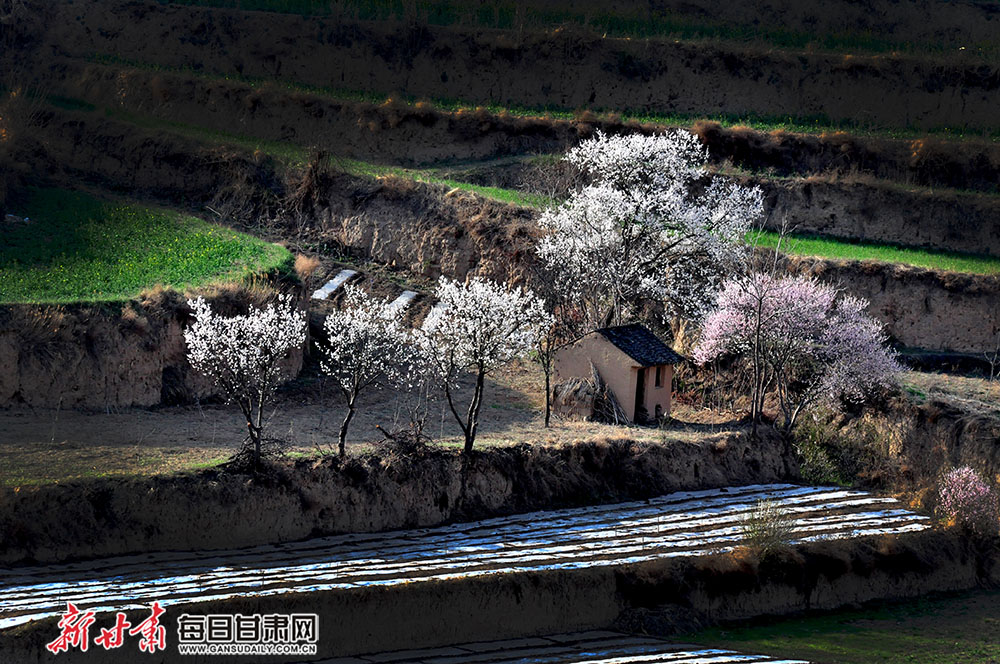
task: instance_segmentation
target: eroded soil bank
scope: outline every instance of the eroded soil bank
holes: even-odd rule
[[[102,409],[184,402],[213,394],[215,390],[208,380],[191,370],[183,337],[183,328],[191,321],[191,312],[180,292],[154,289],[130,302],[86,305],[0,305],[0,406],[21,405],[36,408],[85,408]],[[215,310],[231,314],[240,313],[261,294],[233,287],[218,289],[201,289]],[[288,357],[286,364],[294,376],[303,364],[303,352],[299,350]]]
[[[996,404],[942,392],[920,396],[909,394],[897,397],[880,409],[871,409],[859,414],[842,414],[826,420],[819,418],[802,430],[802,436],[823,450],[843,478],[861,485],[910,494],[914,505],[934,510],[937,499],[936,488],[942,474],[956,467],[971,466],[987,478],[1000,476],[1000,412]]]
[[[344,466],[332,458],[282,464],[265,479],[212,471],[194,475],[132,479],[105,479],[18,489],[4,489],[0,496],[0,562],[52,562],[147,551],[225,549],[340,533],[377,531],[471,520],[499,514],[649,497],[676,490],[775,481],[796,477],[797,465],[790,447],[772,432],[755,441],[745,431],[707,435],[699,442],[638,443],[625,439],[557,445],[522,445],[486,449],[468,460],[453,451],[429,450],[415,457],[386,452],[349,460]]]

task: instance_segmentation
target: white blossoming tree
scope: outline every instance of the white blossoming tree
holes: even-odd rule
[[[570,151],[565,159],[589,175],[590,183],[572,194],[566,202],[543,213],[539,224],[548,232],[536,249],[555,286],[568,294],[575,307],[559,317],[572,321],[580,334],[599,327],[622,323],[646,302],[664,302],[670,315],[698,320],[710,309],[718,284],[742,251],[744,236],[763,210],[762,191],[708,175],[705,166],[707,157],[697,138],[688,132],[676,131],[656,136],[607,136],[600,133]]]
[[[227,317],[213,312],[210,304],[201,297],[187,302],[194,312],[195,321],[184,332],[189,361],[194,369],[212,380],[230,403],[237,403],[246,419],[248,434],[247,441],[255,468],[259,464],[265,424],[264,412],[278,385],[290,376],[284,361],[292,350],[303,345],[306,337],[305,312],[297,308],[291,296],[283,295],[275,302],[262,309],[251,305],[247,314]]]
[[[553,324],[541,299],[529,291],[505,286],[477,277],[462,283],[442,277],[435,292],[439,302],[427,316],[420,331],[421,345],[431,370],[443,386],[449,407],[464,434],[466,454],[471,452],[477,432],[487,374],[536,348],[540,335]],[[464,414],[460,413],[455,401],[456,380],[467,371],[475,376],[474,392]]]
[[[320,348],[322,370],[333,378],[347,401],[347,412],[341,426],[339,436],[339,452],[342,458],[346,452],[346,437],[349,425],[355,413],[357,400],[360,394],[369,388],[386,387],[398,388],[406,386],[414,373],[415,356],[413,334],[401,325],[399,314],[391,308],[389,300],[373,298],[355,286],[347,286],[346,290],[345,305],[328,316],[324,325],[328,342]]]

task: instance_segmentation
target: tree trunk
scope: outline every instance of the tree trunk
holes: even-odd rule
[[[240,398],[239,403],[241,410],[245,417],[248,431],[248,435],[252,449],[252,463],[254,471],[259,467],[261,456],[261,442],[263,426],[262,416],[263,408],[262,394],[258,396],[262,397],[255,402],[253,396]]]
[[[481,407],[485,381],[485,370],[481,367],[478,372],[473,399],[469,407],[467,423],[465,429],[465,440],[464,453],[469,455],[472,451],[477,431],[480,411]]]
[[[545,404],[544,427],[548,428],[550,427],[551,405],[551,368],[545,368]]]
[[[338,443],[339,453],[340,458],[343,459],[346,457],[346,437],[349,425],[355,413],[355,403],[357,395],[355,394],[348,399],[348,411],[344,419],[340,428]]]

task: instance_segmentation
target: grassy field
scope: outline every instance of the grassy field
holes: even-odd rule
[[[395,21],[443,26],[455,25],[502,30],[549,30],[569,25],[608,37],[629,38],[665,38],[687,40],[733,42],[785,49],[880,53],[899,52],[987,58],[997,55],[993,44],[967,44],[961,53],[948,43],[915,43],[894,39],[889,35],[858,31],[841,34],[824,34],[794,30],[766,24],[742,25],[710,19],[632,11],[580,10],[571,3],[547,3],[536,6],[505,0],[476,3],[457,0],[235,0],[174,0],[173,4],[179,4],[269,11],[307,15],[327,15],[334,13],[356,20]]]
[[[1000,662],[1000,592],[992,591],[920,600],[873,609],[838,612],[812,617],[770,622],[764,625],[727,629],[715,629],[682,638],[696,643],[789,658],[798,658],[821,664],[991,664]]]
[[[178,212],[126,203],[100,200],[86,194],[53,189],[35,189],[24,202],[12,206],[14,212],[30,221],[3,223],[0,230],[0,302],[65,303],[79,301],[111,301],[127,299],[156,284],[184,288],[243,278],[252,274],[273,269],[291,260],[286,249]]]
[[[872,260],[890,263],[897,263],[938,270],[989,275],[1000,274],[1000,257],[980,256],[926,249],[909,248],[868,242],[856,242],[816,236],[791,234],[781,240],[781,250],[785,253],[834,259],[857,260]],[[780,235],[770,230],[752,233],[748,240],[766,248],[776,248],[779,242]]]

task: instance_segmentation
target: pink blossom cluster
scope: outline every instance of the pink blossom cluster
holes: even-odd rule
[[[996,534],[1000,525],[1000,512],[996,493],[984,479],[970,467],[964,466],[953,470],[943,477],[939,486],[939,512],[946,517],[954,519],[961,526],[977,534],[984,535]]]
[[[715,310],[703,321],[699,343],[692,356],[700,365],[727,357],[746,363],[756,376],[760,389],[773,388],[777,393],[789,428],[805,406],[823,401],[834,407],[841,401],[860,403],[878,390],[894,385],[902,368],[889,348],[881,324],[866,313],[867,302],[842,293],[837,289],[810,277],[753,272],[727,280],[717,298]]]

